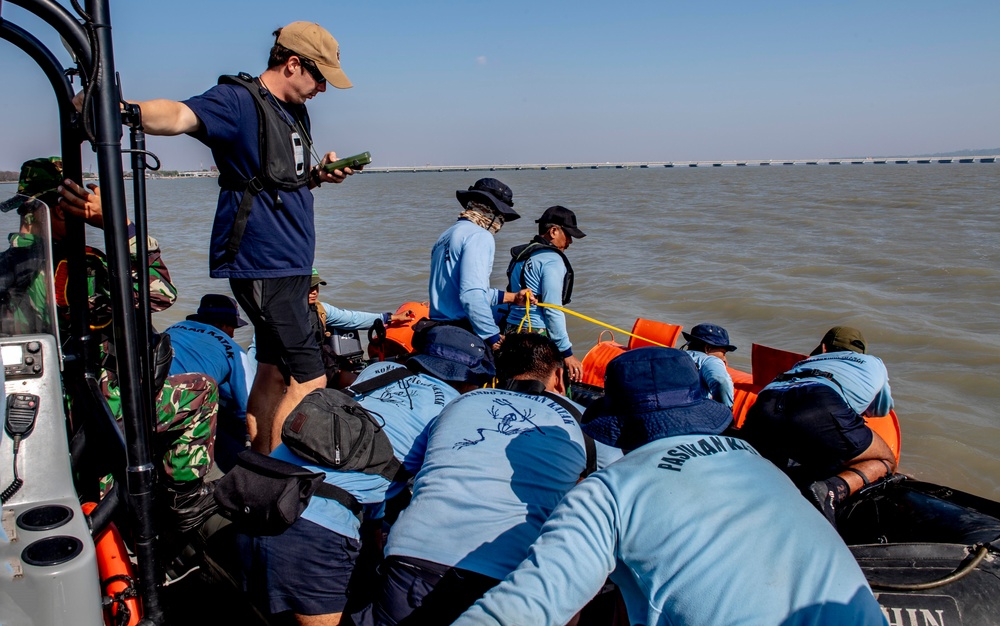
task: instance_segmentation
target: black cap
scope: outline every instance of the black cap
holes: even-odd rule
[[[536,222],[540,224],[554,224],[559,226],[570,236],[576,238],[582,238],[586,236],[577,226],[577,220],[574,212],[562,206],[557,205],[548,208]]]
[[[519,219],[520,215],[513,209],[512,190],[506,185],[495,178],[484,178],[479,180],[465,191],[456,191],[456,196],[463,208],[472,200],[481,201],[493,207],[507,222]]]

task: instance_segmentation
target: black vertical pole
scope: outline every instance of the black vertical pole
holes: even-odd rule
[[[153,419],[143,398],[140,374],[141,360],[138,355],[146,348],[139,343],[134,304],[124,183],[121,165],[121,119],[111,33],[109,0],[86,0],[86,10],[93,19],[100,66],[94,90],[93,108],[96,124],[95,132],[105,223],[105,240],[110,278],[118,377],[127,447],[127,495],[131,505],[140,590],[143,596],[144,622],[161,625],[163,618],[159,595],[159,573],[156,566],[156,534],[153,516],[156,469],[151,451]]]
[[[137,283],[139,291],[139,305],[136,313],[139,342],[143,349],[140,355],[143,380],[143,400],[150,415],[155,415],[155,391],[153,387],[153,330],[151,318],[150,290],[148,278],[148,224],[146,206],[146,173],[145,135],[141,123],[141,114],[137,105],[126,105],[125,117],[130,124],[131,165],[133,176],[133,205],[136,229],[136,270],[138,278]]]

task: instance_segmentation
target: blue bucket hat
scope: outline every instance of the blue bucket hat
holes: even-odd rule
[[[448,382],[484,383],[495,375],[495,369],[492,352],[479,337],[459,327],[446,325],[437,325],[427,331],[422,343],[417,349],[419,353],[408,360],[407,365],[414,364],[436,378]]]
[[[607,366],[604,397],[592,403],[585,412],[582,430],[594,439],[605,444],[628,450],[637,448],[651,441],[667,437],[691,434],[719,434],[729,426],[733,419],[733,413],[722,404],[707,397],[702,389],[701,380],[693,360],[681,350],[658,347],[645,347],[630,350],[610,361]]]
[[[691,329],[691,333],[681,332],[685,339],[689,342],[693,339],[697,339],[711,346],[723,348],[728,351],[734,351],[738,349],[735,345],[731,345],[728,333],[724,328],[718,325],[709,323],[703,323],[695,326]]]
[[[520,218],[519,214],[513,209],[512,191],[507,185],[494,178],[484,178],[479,180],[465,191],[460,190],[456,191],[456,197],[462,206],[466,207],[469,201],[480,201],[493,207],[495,211],[502,215],[506,223]]]

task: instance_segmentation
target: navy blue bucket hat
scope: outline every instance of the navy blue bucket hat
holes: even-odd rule
[[[711,346],[723,348],[727,351],[733,351],[737,350],[737,346],[730,344],[729,334],[724,328],[718,325],[709,323],[703,323],[695,326],[691,329],[691,333],[682,332],[683,337],[689,342],[693,339],[699,340]]]
[[[462,382],[478,384],[486,382],[495,375],[495,369],[492,352],[479,337],[459,327],[447,325],[437,325],[428,330],[421,345],[416,347],[419,353],[408,360],[407,365],[413,364],[434,377],[447,382]]]
[[[190,315],[185,319],[209,324],[214,321],[226,323],[235,328],[246,326],[248,322],[241,318],[236,301],[227,295],[219,294],[207,294],[202,297],[200,305],[195,314]]]
[[[512,190],[506,185],[495,178],[484,178],[479,180],[465,191],[460,190],[456,191],[456,196],[461,205],[465,208],[470,201],[479,201],[491,206],[508,222],[519,219],[520,215],[513,209]]]
[[[628,450],[635,449],[651,441],[667,437],[692,434],[718,434],[725,430],[733,420],[733,413],[722,404],[707,397],[702,389],[700,377],[693,360],[683,351],[671,348],[645,347],[627,351],[609,362],[606,370],[605,396],[590,405],[584,415],[582,430],[598,442]]]

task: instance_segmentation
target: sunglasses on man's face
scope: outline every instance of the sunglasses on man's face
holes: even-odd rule
[[[300,63],[317,83],[318,84],[323,84],[326,82],[326,78],[322,74],[318,68],[312,61],[302,57],[300,57]]]

